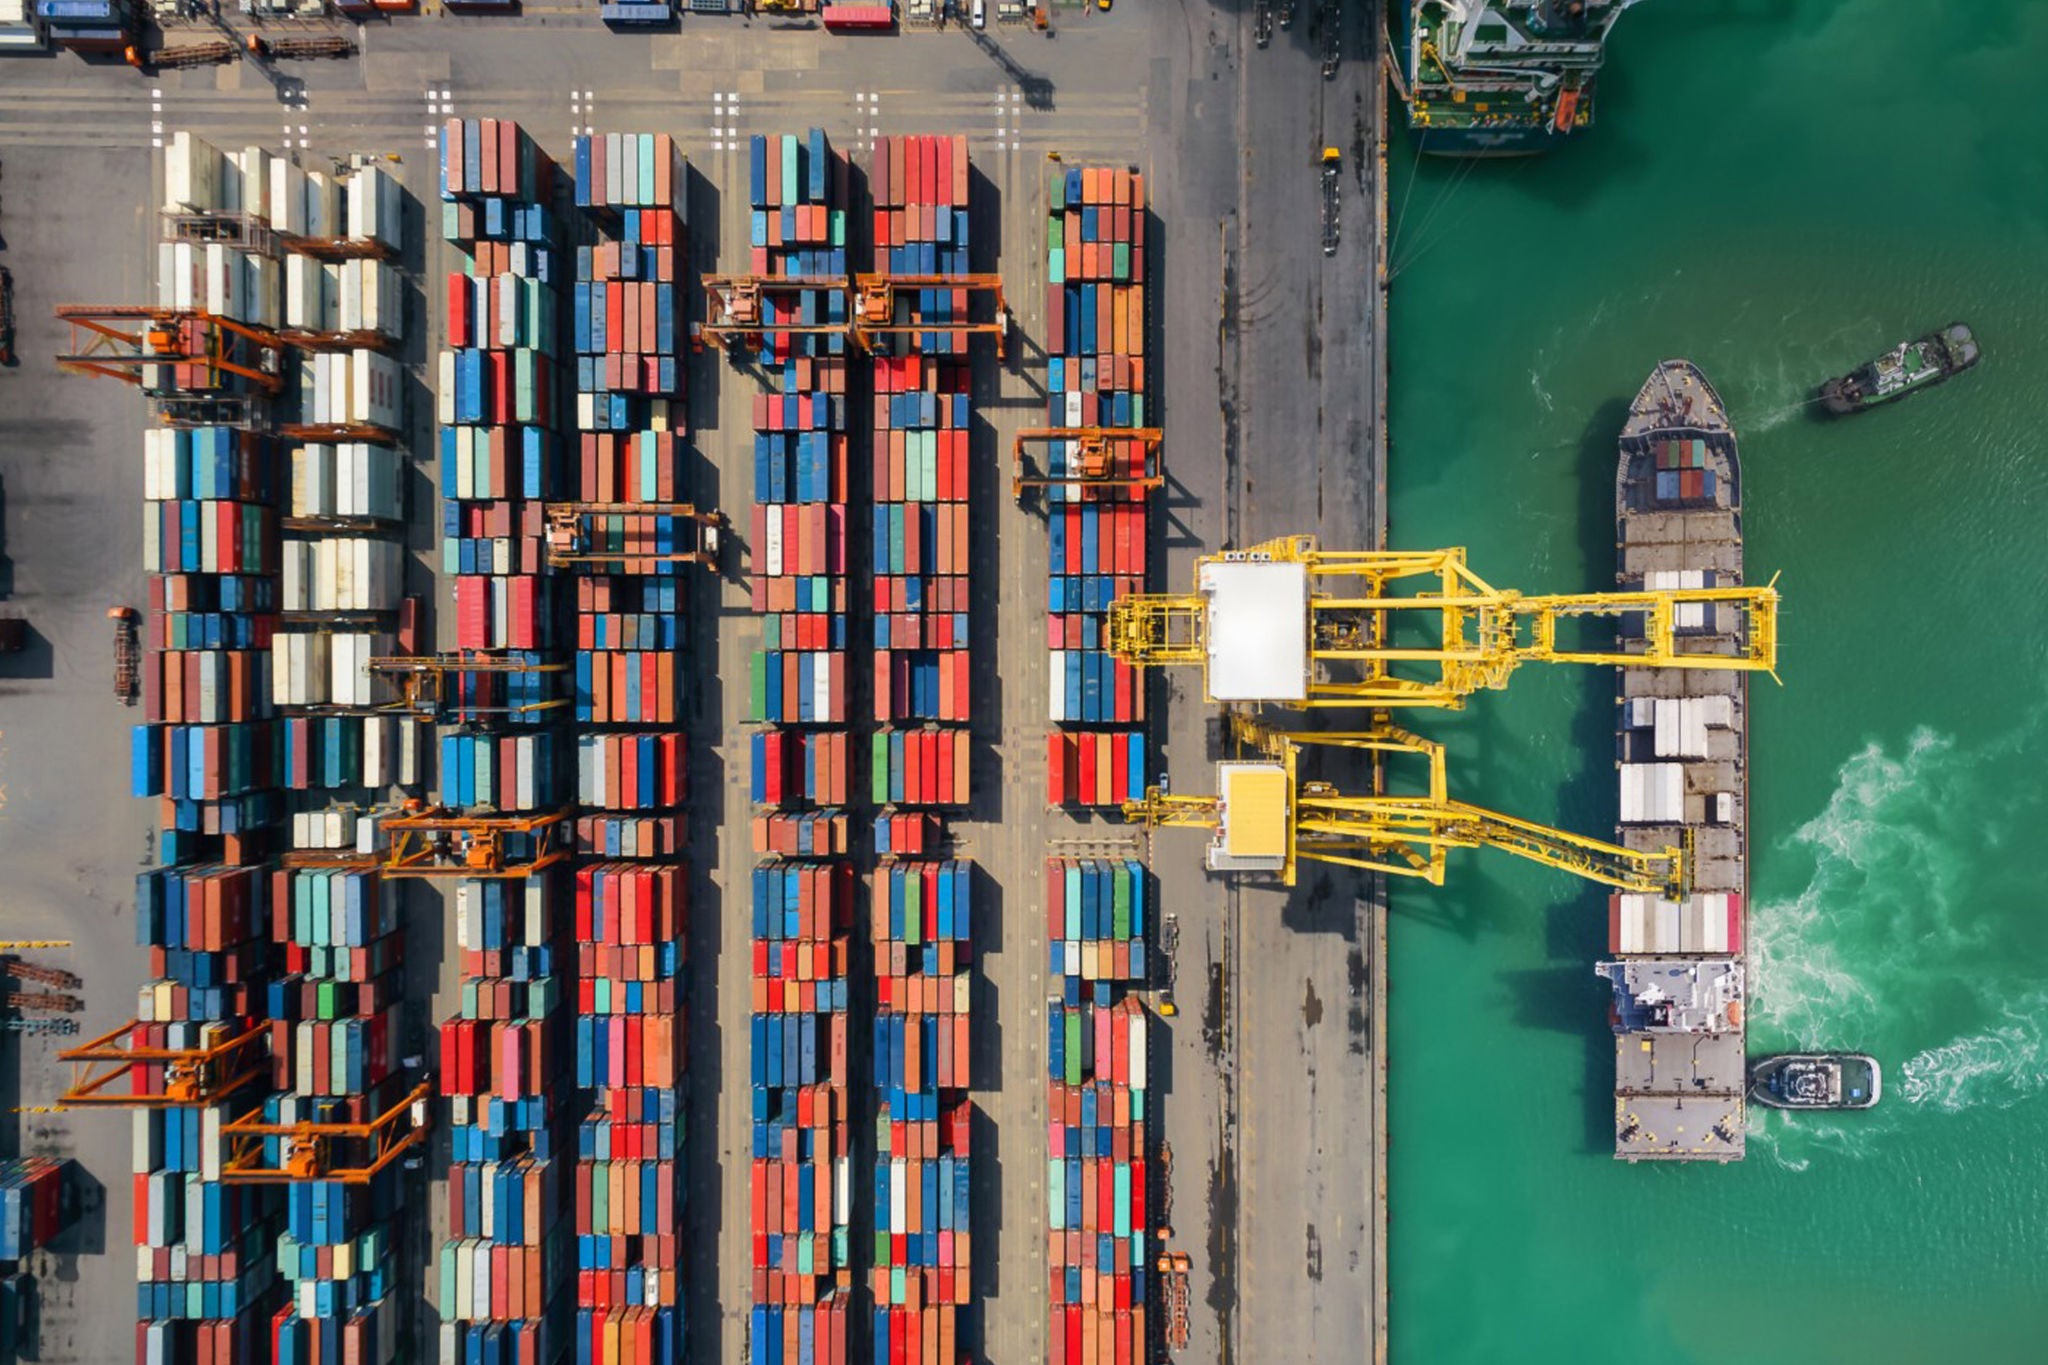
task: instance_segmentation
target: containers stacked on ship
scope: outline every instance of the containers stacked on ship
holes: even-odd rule
[[[590,1365],[663,1365],[682,1356],[682,1076],[685,1059],[682,971],[687,957],[688,865],[685,860],[684,609],[684,529],[671,510],[685,485],[686,376],[679,344],[687,282],[687,166],[668,134],[579,135],[574,143],[575,198],[589,229],[577,251],[571,329],[576,359],[577,500],[596,510],[578,510],[575,568],[577,795],[575,1086],[590,1096],[579,1130],[573,1194],[577,1252],[575,1358]]]
[[[753,871],[754,956],[751,1182],[753,1276],[748,1357],[758,1365],[844,1365],[851,1289],[847,975],[854,888],[841,806],[848,790],[847,365],[844,333],[777,331],[777,325],[842,326],[847,322],[843,289],[799,287],[763,298],[764,328],[757,357],[769,387],[754,399],[753,609],[762,616],[762,647],[752,658],[750,720],[763,727],[750,737],[757,851],[765,857]],[[846,167],[819,129],[803,135],[755,136],[749,158],[750,264],[752,277],[846,277]]]
[[[1608,953],[1594,969],[1614,990],[1616,1157],[1627,1160],[1737,1160],[1745,1153],[1748,1073],[1745,1043],[1747,854],[1746,673],[1702,668],[1623,668],[1617,674],[1618,841],[1636,849],[1656,849],[1686,841],[1693,855],[1688,894],[1678,899],[1623,892],[1609,897]],[[1744,571],[1739,449],[1720,397],[1696,366],[1676,359],[1659,364],[1633,402],[1620,439],[1616,479],[1617,583],[1625,590],[1684,590],[1739,585]],[[1745,616],[1720,603],[1679,602],[1671,622],[1688,653],[1743,655],[1748,649]],[[1624,617],[1619,634],[1624,647],[1643,636],[1639,618]]]
[[[870,933],[877,975],[873,1036],[873,1081],[878,1099],[873,1192],[872,1343],[874,1360],[958,1361],[965,1358],[971,1337],[970,1172],[970,968],[974,868],[970,862],[950,861],[888,861],[873,874],[870,889]]]
[[[455,882],[456,933],[463,984],[459,1010],[440,1026],[440,1080],[450,1122],[449,1237],[438,1254],[441,1361],[551,1365],[565,1350],[570,1330],[574,1243],[568,1212],[574,1167],[566,1060],[573,1003],[563,999],[574,886],[563,865],[534,868],[534,843],[518,842],[497,875]],[[440,146],[442,236],[465,254],[448,281],[448,348],[440,355],[439,409],[444,510],[443,568],[454,580],[457,647],[536,666],[560,663],[550,581],[543,573],[543,500],[560,489],[556,409],[561,295],[567,265],[557,249],[552,166],[517,122],[485,118],[446,120]],[[538,673],[500,674],[488,724],[480,707],[440,736],[439,804],[457,811],[548,814],[565,804],[570,755],[554,709],[537,692]]]
[[[278,729],[271,700],[268,652],[279,609],[277,508],[284,480],[276,442],[252,430],[193,421],[193,414],[226,397],[201,365],[166,365],[144,372],[144,386],[172,422],[145,430],[141,451],[147,608],[140,634],[143,722],[133,735],[132,791],[161,799],[157,866],[136,877],[136,936],[150,958],[136,1013],[135,1044],[176,1049],[204,1047],[243,1035],[261,1011],[273,964],[267,948],[268,880],[260,864],[273,855],[280,816]],[[248,1108],[250,1087],[211,1104],[138,1110],[134,1117],[135,1243],[138,1249],[137,1358],[254,1359],[274,1300],[278,1200],[274,1191],[221,1183],[220,1124]],[[279,309],[277,264],[264,241],[268,157],[258,149],[231,155],[180,132],[165,149],[164,239],[157,249],[157,303],[272,327]],[[136,1068],[129,1081],[134,1093],[162,1093],[162,1068]],[[209,242],[184,235],[176,224],[249,226]],[[227,402],[220,409],[252,420],[267,414]]]
[[[1050,561],[1049,583],[1050,713],[1056,727],[1048,742],[1048,804],[1111,807],[1145,791],[1147,766],[1144,687],[1139,672],[1109,654],[1104,637],[1109,603],[1121,593],[1142,591],[1149,559],[1149,511],[1142,488],[1108,481],[1054,483],[1046,489]],[[1142,175],[1129,169],[1104,167],[1056,170],[1048,182],[1048,427],[1087,430],[1147,428],[1146,202]],[[1085,440],[1078,432],[1074,440],[1053,440],[1046,454],[1053,479],[1080,479]],[[1134,442],[1116,442],[1111,450],[1138,449]]]
[[[1048,1000],[1050,1151],[1048,1169],[1050,1304],[1047,1357],[1055,1365],[1123,1365],[1149,1359],[1147,1321],[1149,1297],[1148,1076],[1150,1018],[1133,989],[1144,980],[1151,889],[1148,872],[1135,860],[1048,859],[1045,867],[1051,971],[1062,991]]]
[[[891,328],[930,322],[933,330],[873,332],[872,529],[873,715],[879,727],[871,737],[871,785],[875,805],[962,807],[970,802],[969,506],[971,367],[967,332],[943,324],[968,321],[968,290],[925,286],[894,289]],[[887,276],[966,276],[969,272],[968,156],[965,136],[886,137],[875,142],[868,181],[873,200],[874,272]]]

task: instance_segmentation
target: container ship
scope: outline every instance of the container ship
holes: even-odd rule
[[[1746,672],[1708,668],[1658,669],[1629,667],[1618,670],[1617,737],[1620,798],[1618,841],[1639,850],[1689,844],[1693,870],[1691,890],[1683,900],[1622,893],[1610,897],[1608,956],[1595,970],[1614,987],[1616,1157],[1629,1160],[1738,1160],[1744,1152],[1747,853]],[[1695,365],[1681,360],[1661,363],[1635,397],[1621,435],[1616,487],[1618,582],[1623,590],[1735,586],[1743,579],[1740,469],[1736,441],[1720,397]],[[1690,651],[1744,655],[1748,618],[1731,605],[1681,602],[1674,624]]]
[[[1525,156],[1547,150],[1560,138],[1590,126],[1593,118],[1595,80],[1613,24],[1637,0],[1410,0],[1406,78],[1409,121],[1426,153],[1463,157]]]

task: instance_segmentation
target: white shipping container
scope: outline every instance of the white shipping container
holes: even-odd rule
[[[307,171],[305,182],[304,235],[317,238],[338,237],[343,227],[339,188],[330,176],[318,171]]]
[[[275,158],[269,164],[270,182],[266,198],[272,227],[287,236],[305,236],[306,171],[282,158]]]
[[[171,212],[212,212],[218,209],[223,158],[218,149],[184,129],[173,134],[165,152],[165,197],[163,207]]]
[[[176,244],[171,242],[159,242],[156,247],[154,300],[159,308],[176,308]]]
[[[455,351],[443,349],[439,354],[438,374],[436,388],[436,420],[443,426],[456,426],[456,362]]]
[[[1063,424],[1068,427],[1081,427],[1083,423],[1082,416],[1083,412],[1082,393],[1076,389],[1065,392],[1065,420]]]
[[[201,1109],[201,1179],[217,1183],[220,1178],[220,1154],[227,1145],[221,1138],[220,1129],[226,1105],[212,1105]]]
[[[1695,699],[1705,725],[1711,727],[1728,728],[1733,726],[1733,698],[1726,694],[1717,694]]]
[[[269,203],[269,190],[271,179],[271,167],[276,158],[260,146],[248,146],[235,158],[240,187],[241,211],[265,223],[270,222]]]
[[[347,181],[347,235],[353,239],[372,239],[396,250],[402,246],[402,200],[399,182],[379,167],[366,167],[357,170]]]
[[[1139,1010],[1131,1015],[1129,1026],[1128,1084],[1132,1090],[1142,1090],[1147,1088],[1147,1064],[1148,1060],[1147,1037],[1148,1016]]]
[[[378,352],[367,350],[357,350],[350,353],[351,378],[349,392],[351,407],[347,421],[364,422],[395,431],[402,426],[402,371],[397,361]]]
[[[784,575],[783,520],[780,507],[771,506],[765,521],[767,574],[772,578]]]
[[[1654,723],[1654,700],[1647,697],[1637,697],[1626,700],[1624,708],[1624,724],[1626,728],[1635,729],[1650,728]]]
[[[1736,799],[1734,793],[1718,792],[1712,795],[1713,809],[1712,822],[1725,825],[1734,823],[1736,810]]]

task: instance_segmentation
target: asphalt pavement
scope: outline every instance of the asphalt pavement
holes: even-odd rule
[[[54,303],[146,298],[159,142],[182,126],[223,145],[392,154],[413,195],[433,203],[432,124],[449,114],[517,117],[559,158],[577,129],[672,131],[695,167],[693,254],[701,271],[743,264],[745,138],[821,125],[861,161],[872,135],[964,131],[975,162],[977,263],[1002,271],[1023,332],[1024,365],[978,367],[975,495],[977,639],[976,800],[959,845],[985,868],[998,909],[977,927],[975,1287],[985,1309],[984,1357],[1000,1365],[1044,1358],[1044,935],[1039,870],[1048,851],[1146,846],[1125,826],[1044,809],[1043,525],[1008,497],[1009,435],[1042,416],[1043,188],[1050,158],[1141,167],[1153,196],[1153,383],[1170,473],[1154,582],[1182,588],[1197,552],[1308,530],[1343,548],[1377,544],[1384,525],[1378,281],[1376,17],[1348,8],[1336,78],[1322,79],[1320,17],[1307,2],[1259,48],[1254,7],[1127,0],[1111,13],[1059,8],[1050,39],[1022,26],[844,39],[759,21],[687,19],[674,34],[608,35],[581,11],[530,6],[521,21],[427,16],[366,26],[361,59],[284,71],[248,63],[151,77],[66,56],[0,66],[5,251],[17,281],[23,365],[0,373],[0,565],[47,647],[0,667],[0,897],[6,933],[73,939],[88,964],[86,1028],[129,1018],[144,956],[132,943],[132,871],[150,862],[151,807],[125,797],[127,713],[108,696],[105,605],[140,602],[139,400],[110,383],[56,376]],[[1231,889],[1201,872],[1198,836],[1169,830],[1150,842],[1164,909],[1179,922],[1179,1015],[1164,1025],[1153,1124],[1173,1150],[1170,1247],[1193,1257],[1190,1360],[1357,1360],[1384,1302],[1374,1174],[1380,1039],[1370,1004],[1380,920],[1358,878],[1312,873],[1295,893]],[[738,578],[700,591],[694,765],[688,1244],[694,1357],[738,1361],[745,1335],[748,943],[744,719],[747,658],[759,634]],[[133,1327],[95,1305],[132,1303],[126,1119],[117,1115],[9,1115],[24,1150],[71,1151],[107,1189],[99,1228],[49,1271],[43,1359],[97,1362],[125,1357]],[[708,356],[692,372],[703,500],[746,506],[752,378]],[[1164,760],[1176,791],[1204,787],[1213,757],[1196,677],[1157,684]],[[410,975],[418,1027],[450,1012],[454,944],[422,933]],[[1341,236],[1334,256],[1321,252],[1320,153],[1342,154]],[[45,1101],[60,1083],[46,1044],[29,1041],[20,1066],[21,1104]],[[432,549],[432,460],[419,460],[413,550]],[[440,326],[438,289],[420,288],[413,360],[422,366]],[[447,249],[430,241],[416,262],[430,286]],[[423,388],[414,393],[416,443],[432,422]],[[420,559],[415,589],[436,591]]]

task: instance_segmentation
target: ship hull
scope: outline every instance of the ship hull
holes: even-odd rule
[[[1980,353],[1969,328],[1957,322],[1917,340],[1935,360],[1936,368],[1926,377],[1886,394],[1876,394],[1877,381],[1873,365],[1866,365],[1842,377],[1829,380],[1820,387],[1817,397],[1827,414],[1845,416],[1875,408],[1934,387],[1976,365]]]
[[[1556,145],[1558,138],[1543,125],[1469,128],[1435,126],[1417,127],[1413,129],[1422,153],[1438,157],[1469,159],[1476,158],[1506,159],[1540,155]]]
[[[1745,1153],[1748,1074],[1741,994],[1747,966],[1747,673],[1736,669],[1625,667],[1617,671],[1616,738],[1621,797],[1616,841],[1641,851],[1691,844],[1691,889],[1682,901],[1619,894],[1609,902],[1609,952],[1647,971],[1712,970],[1737,993],[1721,1020],[1699,1033],[1620,1028],[1616,1033],[1615,1156],[1628,1161],[1733,1161]],[[1734,435],[1721,399],[1698,369],[1686,361],[1666,361],[1646,381],[1631,408],[1620,438],[1615,490],[1618,586],[1623,590],[1740,585],[1743,580],[1740,464]],[[1692,637],[1689,652],[1745,653],[1744,619],[1713,606],[1681,611],[1675,626]]]

